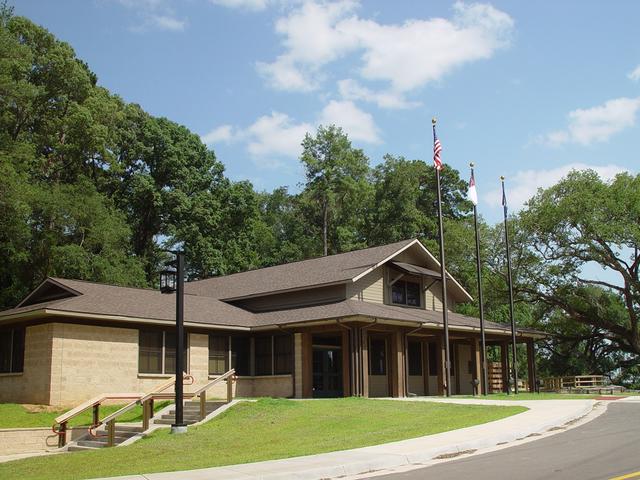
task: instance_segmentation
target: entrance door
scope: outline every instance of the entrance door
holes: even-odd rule
[[[318,398],[343,397],[342,361],[342,338],[339,336],[319,336],[313,335],[313,397]]]

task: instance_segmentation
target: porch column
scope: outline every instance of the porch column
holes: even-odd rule
[[[362,382],[362,397],[369,397],[369,348],[368,333],[365,328],[360,328],[361,350],[361,360]]]
[[[527,349],[528,376],[529,392],[536,392],[536,384],[537,378],[536,378],[535,355],[535,347],[533,339],[527,339],[526,343]]]
[[[445,395],[445,382],[444,367],[446,359],[445,347],[443,335],[436,335],[437,363],[437,394],[441,396]]]
[[[482,387],[482,376],[481,353],[481,349],[479,339],[475,338],[471,340],[472,357],[474,364],[474,369],[473,378],[479,381],[477,393],[481,395],[485,393]]]
[[[303,398],[303,333],[294,333],[294,398]]]
[[[343,396],[346,397],[351,396],[352,392],[351,384],[352,385],[353,378],[351,366],[352,364],[351,359],[350,336],[350,332],[344,329],[341,336],[342,342],[342,367],[343,389]]]
[[[313,364],[312,337],[311,333],[303,332],[302,337],[302,394],[303,398],[313,398]]]
[[[391,336],[391,397],[405,397],[405,371],[404,332],[398,331],[394,331]]]
[[[501,358],[502,376],[503,392],[508,392],[509,390],[508,382],[509,378],[509,372],[508,343],[504,342],[500,344]]]

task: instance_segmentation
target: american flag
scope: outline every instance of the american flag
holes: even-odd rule
[[[436,133],[435,125],[433,125],[434,147],[434,155],[433,159],[435,167],[438,171],[442,169],[442,163],[441,159],[440,154],[442,150],[442,146],[440,141],[437,136]]]
[[[507,202],[504,184],[504,181],[502,181],[502,205],[504,209],[504,214],[506,218],[508,211]]]

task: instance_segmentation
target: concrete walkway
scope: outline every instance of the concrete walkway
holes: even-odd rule
[[[245,480],[254,479],[269,480],[292,479],[318,480],[357,474],[427,462],[438,456],[491,447],[545,432],[554,427],[558,427],[587,415],[593,408],[595,400],[561,400],[509,401],[474,399],[453,399],[418,397],[397,401],[424,401],[490,405],[520,405],[529,408],[526,412],[489,423],[418,438],[355,449],[293,458],[195,470],[115,477],[119,480],[210,480]]]

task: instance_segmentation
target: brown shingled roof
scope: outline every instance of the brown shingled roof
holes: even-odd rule
[[[43,303],[38,303],[1,312],[4,317],[45,308],[50,311],[72,312],[82,314],[103,315],[175,322],[176,306],[175,294],[161,294],[158,290],[116,286],[92,282],[57,278],[51,278],[47,280],[56,282],[81,294]],[[185,321],[199,324],[248,327],[253,324],[253,315],[249,312],[211,297],[201,297],[193,295],[185,295]]]
[[[410,239],[386,245],[290,263],[191,282],[186,285],[185,291],[192,294],[228,300],[244,297],[306,288],[316,286],[343,283],[349,281],[415,242],[417,240]]]

